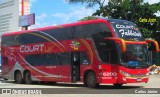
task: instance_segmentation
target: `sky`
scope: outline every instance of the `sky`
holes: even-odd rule
[[[31,13],[35,13],[36,17],[36,25],[33,27],[41,27],[51,25],[56,25],[63,24],[67,23],[74,22],[83,18],[84,17],[91,15],[95,12],[96,8],[92,7],[94,8],[86,8],[84,5],[80,4],[70,4],[66,2],[64,1],[66,0],[31,0]]]
[[[33,26],[30,27],[34,28],[43,27],[47,26],[56,25],[64,24],[74,22],[83,18],[87,16],[90,16],[98,9],[98,5],[95,6],[91,8],[86,8],[84,4],[82,5],[81,3],[75,4],[70,4],[64,0],[31,0],[31,13],[35,13],[36,17],[36,24]],[[151,4],[155,3],[160,2],[160,0],[144,0],[144,2],[149,2]],[[108,2],[108,0],[106,0],[105,3],[106,5]],[[157,14],[160,15],[160,13]]]

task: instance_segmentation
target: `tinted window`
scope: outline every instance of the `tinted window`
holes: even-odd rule
[[[4,36],[6,37],[2,37],[2,46],[10,46],[14,45],[14,37],[16,36]]]
[[[108,37],[112,36],[110,31],[107,25],[105,24],[99,23],[95,23],[97,24],[89,24],[85,25],[77,26],[74,27],[74,32],[75,36],[73,37],[80,38],[88,38],[93,37],[98,35],[99,36]]]
[[[37,43],[44,42],[53,41],[64,40],[73,39],[73,34],[72,27],[66,27],[66,28],[50,29],[51,30],[39,31],[34,31],[30,33],[28,32],[29,33],[18,34],[20,35],[8,36],[2,37],[2,42],[4,47],[5,46],[19,45],[26,44]]]
[[[67,28],[63,29],[65,28],[61,28],[59,29],[55,29],[43,31],[38,31],[30,33],[27,33],[19,35],[15,38],[15,41],[17,45],[24,44],[39,43],[43,42],[54,41],[65,40],[70,39],[72,38],[71,29]]]
[[[112,49],[111,48],[110,54],[109,58],[110,56],[110,63],[113,64],[118,64],[119,63],[118,52],[116,47]]]
[[[10,46],[17,45],[28,44],[35,43],[46,42],[50,40],[51,40],[51,38],[41,33],[37,32],[33,32],[31,33],[26,33],[10,36],[8,36],[2,37],[2,45],[5,46]]]
[[[33,32],[31,33],[27,33],[21,34],[16,36],[14,41],[15,43],[15,45],[29,44],[34,43],[46,42],[51,39],[49,37],[38,32]]]
[[[70,59],[70,53],[57,53],[57,59],[59,64],[62,65],[67,65],[71,64]]]
[[[88,56],[86,52],[81,52],[80,55],[80,64],[85,65],[91,64],[90,63],[90,61]]]
[[[47,66],[62,65],[67,65],[65,64],[69,65],[70,64],[70,60],[69,57],[70,59],[69,53],[56,53],[58,54],[53,53],[51,54],[41,54],[27,55],[26,57],[26,61],[30,64],[34,66]]]
[[[116,64],[118,61],[118,52],[117,54],[118,51],[117,50],[116,43],[113,41],[100,40],[96,40],[97,51],[98,51],[99,56],[101,59],[103,63],[107,63]]]
[[[38,43],[43,42],[52,41],[67,40],[75,38],[94,38],[96,37],[102,39],[105,37],[110,37],[112,36],[110,31],[106,24],[98,23],[94,23],[96,24],[90,24],[77,26],[71,27],[53,29],[42,31],[38,31],[28,32],[21,34],[12,36],[8,36],[2,37],[2,41],[3,45],[9,46],[16,45],[29,44],[34,43]]]
[[[43,31],[48,34],[49,34],[49,35],[57,40],[64,40],[73,39],[73,34],[72,27],[65,27],[67,28],[62,28],[49,30]]]

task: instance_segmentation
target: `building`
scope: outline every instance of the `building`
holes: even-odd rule
[[[19,16],[27,14],[31,13],[30,12],[30,0],[0,0],[0,37],[2,33],[10,32],[15,31],[19,31],[23,29],[20,27],[19,26]]]

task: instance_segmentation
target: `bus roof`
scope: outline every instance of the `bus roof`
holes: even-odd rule
[[[88,24],[100,22],[104,22],[109,23],[110,20],[113,21],[125,21],[127,20],[114,19],[94,19],[94,20],[80,21],[73,23],[59,25],[55,26],[51,26],[40,28],[33,29],[21,31],[9,32],[2,34],[2,36],[10,36],[19,34],[33,32],[31,31],[41,30],[41,31],[53,29],[66,27],[75,26]]]

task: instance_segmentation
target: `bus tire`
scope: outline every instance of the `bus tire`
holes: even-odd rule
[[[13,78],[15,78],[15,82],[19,84],[22,84],[23,82],[23,80],[22,75],[20,71],[18,71],[15,73],[15,77]]]
[[[85,83],[88,87],[93,88],[97,87],[99,84],[97,82],[96,78],[96,74],[95,73],[91,71],[91,72],[88,73],[86,77],[86,83]]]
[[[114,84],[113,83],[114,87],[118,88],[122,87],[123,84]]]
[[[31,74],[28,70],[24,75],[24,80],[26,84],[31,84],[32,82]]]

